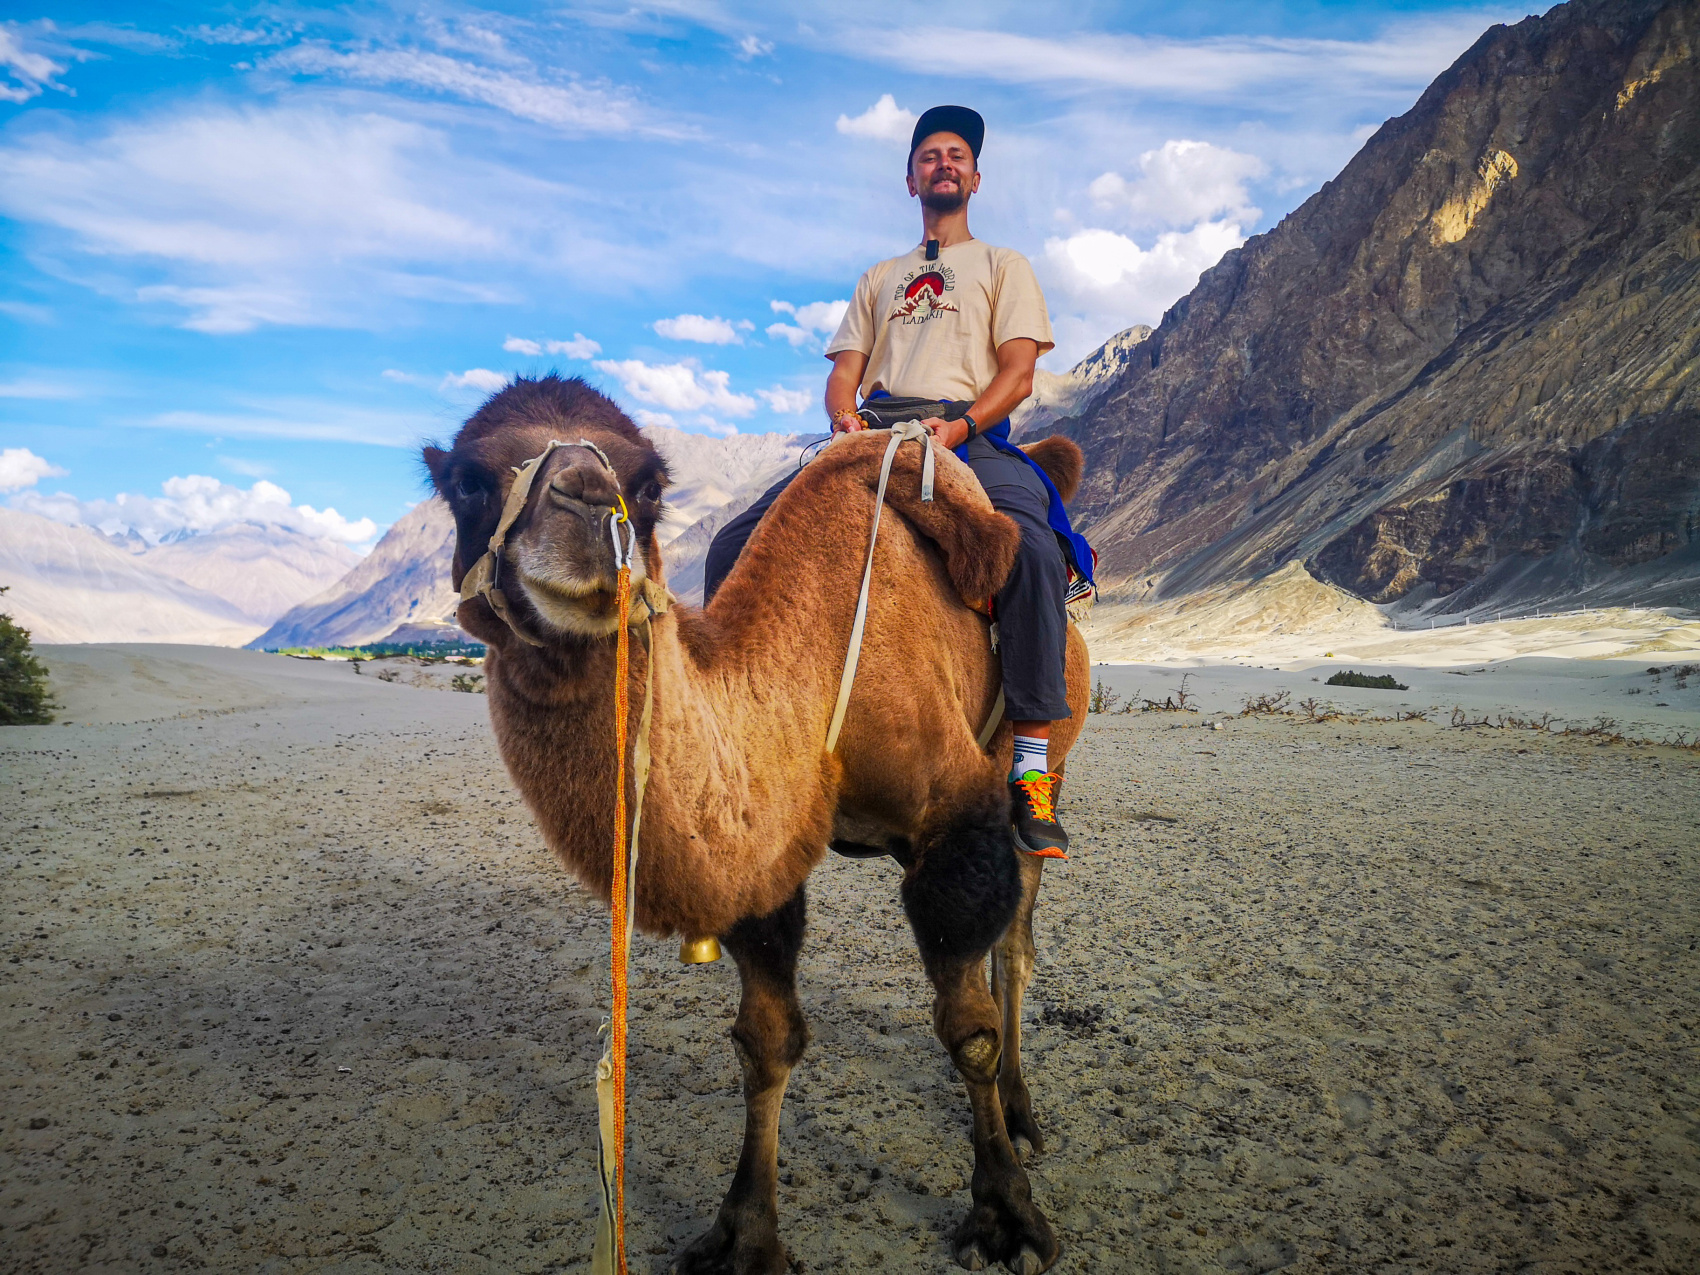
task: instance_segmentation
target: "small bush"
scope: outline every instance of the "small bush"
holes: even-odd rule
[[[52,709],[58,707],[48,699],[47,670],[34,656],[29,632],[15,624],[9,614],[0,614],[0,724],[47,724],[53,720]],[[0,587],[0,595],[8,591],[6,587]]]
[[[1113,713],[1121,702],[1121,696],[1111,690],[1100,681],[1094,684],[1090,696],[1088,708],[1089,713]]]
[[[1272,715],[1281,714],[1289,711],[1290,693],[1284,690],[1272,694],[1266,693],[1246,696],[1242,702],[1241,716]]]
[[[484,693],[485,689],[483,676],[479,674],[471,674],[462,673],[453,675],[451,679],[451,686],[454,691],[470,693]]]
[[[1399,683],[1390,675],[1367,675],[1348,670],[1344,670],[1336,673],[1327,680],[1326,685],[1405,691],[1409,689],[1407,685]]]

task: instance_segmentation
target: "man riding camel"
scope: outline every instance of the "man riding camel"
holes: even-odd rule
[[[948,417],[934,414],[921,422],[973,469],[993,506],[1017,522],[1021,535],[1016,563],[995,601],[1006,715],[1014,722],[1014,753],[1010,781],[1013,829],[1022,851],[1057,856],[1069,841],[1054,812],[1059,777],[1048,766],[1047,745],[1052,721],[1069,717],[1064,668],[1070,561],[1082,581],[1091,581],[1091,550],[1071,529],[1054,487],[1008,438],[1008,416],[1032,391],[1036,359],[1054,346],[1045,300],[1029,263],[1020,253],[976,240],[968,229],[967,205],[980,186],[978,160],[984,136],[983,118],[964,106],[938,106],[922,114],[912,134],[907,180],[909,194],[921,202],[923,241],[904,255],[878,263],[861,276],[845,315],[825,354],[833,362],[824,401],[834,432],[866,429],[856,403],[886,398],[933,400],[953,405]],[[705,558],[705,599],[712,597],[767,509],[788,483],[787,477],[719,531]]]

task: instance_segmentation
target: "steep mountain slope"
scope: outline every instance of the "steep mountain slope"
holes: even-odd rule
[[[745,434],[722,438],[693,434],[667,427],[649,426],[643,431],[668,460],[673,481],[667,492],[668,515],[657,530],[658,541],[664,546],[710,513],[725,506],[752,478],[794,459],[809,435]]]
[[[258,650],[303,646],[362,645],[386,640],[401,625],[447,626],[442,635],[448,639],[462,636],[451,624],[458,599],[450,583],[455,527],[447,505],[434,496],[418,505],[389,529],[371,553],[336,584],[288,611],[249,645]]]
[[[220,595],[195,587],[157,569],[145,559],[114,545],[98,532],[15,510],[0,508],[0,583],[12,586],[0,603],[40,643],[129,642],[138,641],[238,645],[252,638],[261,626]]]
[[[1402,116],[1383,125],[1342,173],[1276,227],[1225,256],[1130,354],[1130,366],[1090,409],[1056,426],[1086,449],[1089,470],[1074,512],[1102,554],[1101,573],[1111,596],[1175,595],[1222,581],[1254,578],[1299,557],[1320,577],[1374,601],[1455,608],[1631,589],[1640,601],[1700,605],[1700,72],[1696,62],[1700,9],[1692,0],[1579,0],[1513,26],[1492,28]]]
[[[360,562],[360,556],[343,545],[277,526],[243,523],[162,543],[139,554],[146,565],[225,599],[256,624],[269,624],[297,603],[334,583]]]
[[[1011,438],[1017,441],[1025,437],[1037,438],[1052,432],[1057,421],[1087,413],[1131,365],[1132,351],[1152,333],[1147,325],[1136,325],[1115,335],[1065,373],[1054,373],[1042,368],[1036,369],[1033,392],[1011,415]]]

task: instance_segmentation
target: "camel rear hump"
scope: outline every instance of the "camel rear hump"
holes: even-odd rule
[[[1059,435],[1054,435],[1022,446],[1022,450],[1034,461],[1050,480],[1065,504],[1073,500],[1083,476],[1084,460],[1082,449],[1072,440]]]

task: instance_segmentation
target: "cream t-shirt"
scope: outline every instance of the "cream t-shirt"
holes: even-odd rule
[[[1029,262],[1020,252],[971,240],[940,249],[938,260],[927,261],[924,245],[874,266],[860,277],[847,312],[826,351],[827,357],[852,349],[870,356],[860,388],[863,399],[879,388],[894,396],[974,401],[998,373],[996,347],[1013,338],[1034,339],[1041,355],[1054,345],[1044,297]]]

